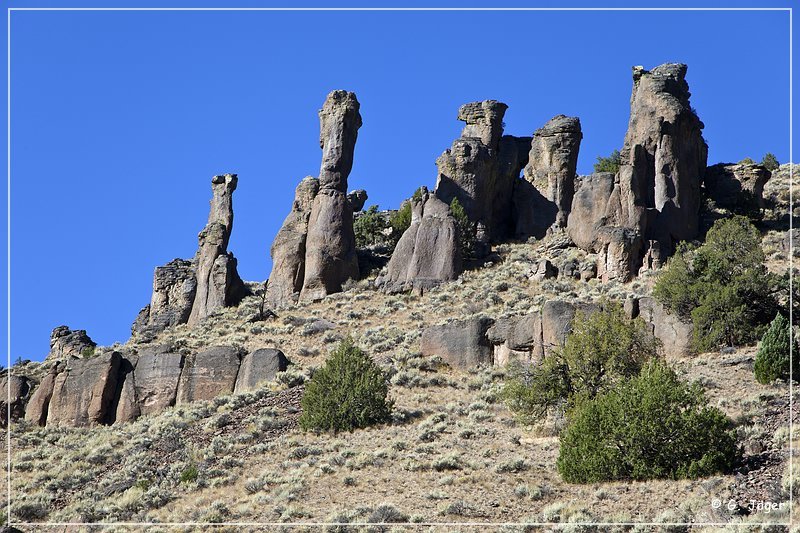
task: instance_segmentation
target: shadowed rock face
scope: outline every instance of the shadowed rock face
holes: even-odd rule
[[[411,224],[401,237],[388,264],[386,279],[377,283],[384,283],[389,291],[399,291],[415,288],[421,291],[440,282],[456,279],[462,270],[462,256],[459,244],[458,231],[455,220],[451,214],[449,206],[431,194],[423,187],[419,198],[412,199],[412,219]]]
[[[534,185],[544,196],[547,200],[555,205],[556,213],[553,223],[556,227],[565,227],[573,199],[578,155],[582,135],[580,121],[577,117],[569,117],[558,114],[533,134],[527,166],[524,171],[525,180]]]
[[[764,207],[763,192],[764,186],[771,177],[771,172],[763,166],[754,164],[726,164],[722,163],[708,167],[704,177],[704,191],[707,197],[714,201],[717,206],[737,212],[745,213]]]
[[[26,377],[6,374],[0,377],[0,427],[7,427],[9,414],[12,420],[17,420],[24,417],[25,411],[25,406],[29,398],[31,391],[31,381]]]
[[[302,180],[296,189],[295,196],[291,211],[284,221],[271,247],[271,254],[273,266],[269,279],[267,291],[267,300],[272,306],[277,307],[296,299],[301,291],[305,275],[305,261],[308,224],[314,199],[319,191],[319,180],[309,176]]]
[[[235,174],[216,175],[212,180],[212,189],[213,193],[208,223],[198,236],[199,248],[194,261],[197,275],[197,290],[187,324],[194,325],[215,310],[224,307],[236,304],[248,293],[237,272],[235,259],[233,254],[226,252],[233,225],[232,194],[239,180]]]

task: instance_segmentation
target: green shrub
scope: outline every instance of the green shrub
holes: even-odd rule
[[[745,157],[745,158],[739,161],[739,164],[746,165],[752,165],[756,164],[754,160],[753,159],[749,157]]]
[[[779,313],[772,322],[761,340],[754,364],[754,371],[757,381],[763,384],[771,383],[777,379],[786,380],[790,378],[790,341],[792,334],[788,320]],[[800,361],[797,350],[797,343],[793,342],[791,359],[792,365],[791,377],[796,381],[800,381]]]
[[[387,227],[386,221],[382,214],[378,212],[378,205],[372,205],[354,221],[353,227],[356,239],[356,246],[359,248],[364,248],[368,246],[382,243],[385,239],[384,231]]]
[[[390,419],[393,402],[387,399],[388,387],[385,374],[369,356],[356,346],[351,338],[342,340],[326,361],[323,367],[316,371],[307,385],[301,402],[302,412],[299,421],[301,427],[305,430],[349,431],[375,424],[386,422]]]
[[[619,151],[615,149],[608,157],[597,156],[597,161],[594,165],[594,172],[608,172],[617,173],[621,165],[621,155]]]
[[[519,366],[511,367],[502,395],[507,405],[524,421],[532,421],[540,418],[554,407],[564,404],[571,405],[582,399],[591,398],[609,389],[625,378],[636,375],[646,361],[658,355],[659,343],[649,332],[642,319],[628,320],[618,303],[604,302],[602,310],[586,315],[577,313],[563,348],[550,354],[539,367],[527,368]]]
[[[653,360],[642,369],[641,374],[592,399],[581,402],[571,414],[568,425],[562,435],[557,467],[565,481],[575,483],[590,483],[610,480],[667,478],[674,479],[703,477],[719,472],[729,472],[740,455],[730,420],[717,408],[709,407],[699,383],[689,384],[680,380],[674,371],[659,360]]]
[[[766,168],[771,171],[778,169],[780,165],[779,161],[773,153],[768,152],[764,156],[760,164]]]
[[[475,231],[473,223],[469,219],[465,210],[458,198],[454,198],[450,204],[450,210],[456,222],[456,226],[459,238],[459,243],[462,253],[463,259],[472,259],[475,255]]]
[[[668,308],[685,319],[691,319],[694,327],[693,341],[696,349],[703,351],[716,349],[723,345],[733,346],[753,342],[759,338],[764,326],[778,311],[775,297],[781,284],[780,279],[765,268],[765,257],[760,245],[760,235],[754,226],[743,215],[717,221],[708,232],[705,243],[697,248],[684,244],[679,245],[675,254],[659,275],[653,290],[654,296]]]
[[[196,464],[191,464],[181,472],[180,479],[180,483],[187,483],[196,481],[199,473]]]
[[[412,206],[411,201],[407,200],[401,204],[399,209],[390,215],[389,222],[389,226],[392,231],[392,237],[395,242],[399,241],[399,239],[410,226],[412,218]]]

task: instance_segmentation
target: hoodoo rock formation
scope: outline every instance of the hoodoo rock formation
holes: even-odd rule
[[[621,156],[622,164],[607,202],[604,216],[598,219],[596,205],[590,207],[589,196],[602,203],[607,188],[599,186],[606,178],[591,178],[583,181],[591,186],[573,199],[572,214],[567,221],[570,236],[582,234],[575,243],[599,254],[598,275],[602,280],[616,279],[627,281],[637,273],[646,255],[657,256],[656,264],[670,255],[678,241],[695,238],[699,225],[700,187],[706,168],[707,146],[702,136],[703,125],[689,103],[690,93],[685,78],[687,67],[682,64],[664,64],[650,71],[634,66],[630,119]],[[586,239],[585,224],[590,221],[595,229],[593,239]]]
[[[132,326],[132,334],[152,335],[169,327],[185,323],[195,324],[215,310],[223,307],[235,305],[249,292],[238,274],[236,258],[227,249],[233,226],[232,194],[239,182],[236,174],[215,175],[212,179],[212,196],[208,221],[205,227],[198,235],[199,247],[193,260],[176,259],[155,269],[151,302],[141,310]]]
[[[456,279],[462,270],[462,252],[459,245],[458,228],[447,204],[428,192],[427,188],[422,187],[420,197],[411,199],[412,211],[411,225],[402,235],[388,264],[386,279],[375,280],[377,285],[385,285],[390,292],[413,289],[420,292],[443,281]]]
[[[195,264],[197,280],[197,288],[193,305],[188,321],[191,326],[217,309],[237,304],[247,293],[247,289],[238,274],[236,258],[227,249],[233,226],[232,194],[237,187],[238,179],[236,174],[216,175],[212,180],[213,196],[207,225],[198,236],[199,248],[195,258]]]
[[[353,211],[362,196],[366,202],[366,193],[347,197],[347,179],[352,168],[355,147],[358,131],[362,124],[359,103],[354,93],[338,90],[329,94],[320,112],[320,144],[323,154],[320,172],[315,185],[308,177],[298,186],[292,211],[286,219],[271,248],[273,267],[269,280],[268,296],[271,303],[278,306],[291,302],[298,292],[300,300],[316,300],[340,291],[344,282],[359,275],[353,226]]]

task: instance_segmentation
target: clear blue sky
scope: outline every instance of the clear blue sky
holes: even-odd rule
[[[493,98],[508,104],[506,133],[528,136],[556,113],[580,116],[584,133],[578,172],[589,173],[596,157],[621,146],[628,118],[632,65],[651,67],[670,61],[687,63],[693,105],[705,123],[710,163],[760,157],[769,150],[783,163],[789,159],[789,25],[787,12],[89,12],[11,12],[12,101],[11,106],[11,358],[41,359],[47,354],[49,333],[58,324],[84,329],[101,345],[126,340],[137,311],[149,301],[154,267],[177,257],[191,258],[207,216],[211,176],[226,172],[239,173],[239,187],[234,196],[235,222],[231,243],[243,279],[264,281],[270,270],[269,247],[291,204],[294,187],[305,175],[317,175],[320,159],[317,112],[329,90],[341,88],[357,92],[363,117],[349,186],[368,189],[369,203],[394,208],[420,185],[435,184],[435,159],[461,131],[455,112],[465,102]],[[6,346],[5,309],[3,305],[1,346]]]

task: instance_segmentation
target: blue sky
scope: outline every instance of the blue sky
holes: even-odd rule
[[[393,208],[419,186],[435,184],[435,159],[461,131],[455,113],[462,103],[491,98],[507,102],[506,133],[528,136],[555,114],[578,115],[584,131],[578,172],[589,173],[595,158],[621,146],[628,118],[632,65],[651,67],[669,61],[686,62],[693,103],[705,125],[710,164],[775,153],[782,163],[789,159],[789,28],[787,12],[202,12],[14,11],[11,15],[11,358],[41,359],[47,354],[49,331],[59,324],[86,330],[101,345],[126,340],[137,311],[149,301],[154,267],[177,257],[191,258],[207,216],[211,176],[226,172],[239,173],[239,187],[234,196],[235,224],[229,249],[237,256],[242,278],[263,281],[270,272],[269,246],[290,207],[295,184],[306,175],[317,175],[320,159],[317,112],[329,91],[340,88],[357,92],[363,117],[349,186],[368,190],[370,204]]]

